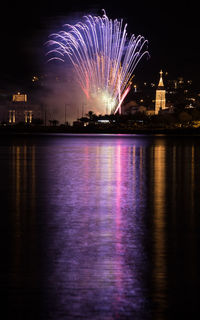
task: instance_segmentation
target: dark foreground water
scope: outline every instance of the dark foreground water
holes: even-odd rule
[[[73,319],[96,320],[132,319],[136,320],[157,319],[198,319],[200,315],[199,291],[200,287],[199,273],[200,197],[200,137],[105,135],[44,135],[32,137],[22,136],[0,137],[0,192],[1,196],[0,245],[1,254],[0,273],[1,303],[6,297],[5,314],[2,319],[38,320],[43,319],[64,320]]]

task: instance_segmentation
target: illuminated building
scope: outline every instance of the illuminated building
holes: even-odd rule
[[[12,101],[15,102],[27,102],[27,95],[25,94],[21,94],[19,91],[17,94],[13,94],[13,96]]]
[[[27,95],[25,94],[21,94],[19,91],[17,94],[13,94],[12,98],[12,102],[8,107],[8,120],[9,124],[23,123],[30,124],[32,123],[33,119],[42,119],[43,117],[42,111],[40,105],[34,105],[27,102]]]
[[[161,69],[160,74],[160,78],[157,90],[156,91],[155,108],[155,114],[158,114],[160,110],[166,109],[166,100],[165,96],[166,92],[164,86],[162,76],[163,73]]]

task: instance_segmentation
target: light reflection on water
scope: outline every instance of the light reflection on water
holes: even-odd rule
[[[145,201],[145,194],[137,198],[134,189],[141,189],[143,183],[141,169],[141,155],[140,149],[120,143],[116,145],[83,145],[73,149],[73,171],[69,160],[67,152],[58,154],[54,166],[56,182],[50,186],[51,192],[50,207],[56,207],[56,214],[52,212],[51,217],[53,225],[58,225],[58,219],[60,223],[56,231],[56,244],[50,241],[52,253],[50,257],[57,255],[56,262],[48,261],[52,268],[48,281],[59,290],[62,296],[57,299],[57,310],[62,309],[61,304],[67,306],[69,299],[72,303],[67,311],[72,317],[80,316],[85,309],[87,319],[106,319],[119,318],[129,315],[141,313],[145,303],[145,290],[142,279],[143,265],[140,270],[139,266],[145,258],[145,254],[142,245],[143,232],[139,217],[144,215]],[[61,238],[58,233],[62,234]]]
[[[4,248],[6,260],[6,268],[1,267],[1,283],[8,288],[11,311],[20,319],[57,319],[164,319],[175,319],[183,300],[188,302],[183,314],[196,310],[197,304],[195,293],[198,285],[197,250],[197,219],[199,190],[200,164],[200,154],[198,140],[176,138],[135,136],[86,136],[60,136],[25,138],[1,142],[1,150],[0,163],[5,169],[2,176],[9,182],[4,192],[8,195],[4,199],[8,214],[3,223],[2,239],[6,240]],[[190,291],[190,295],[182,293],[182,286]],[[0,186],[3,193],[3,182]]]

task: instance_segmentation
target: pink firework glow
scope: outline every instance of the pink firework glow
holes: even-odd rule
[[[66,30],[51,34],[50,39],[47,43],[51,47],[47,54],[49,57],[49,61],[56,59],[65,62],[66,58],[70,59],[75,71],[77,80],[84,93],[88,100],[91,99],[101,106],[102,111],[106,109],[108,113],[115,113],[121,110],[121,106],[126,96],[130,90],[130,86],[134,70],[141,59],[146,55],[148,56],[148,51],[145,49],[148,43],[142,35],[137,36],[133,35],[128,40],[127,33],[127,24],[123,27],[123,20],[118,21],[117,19],[113,20],[109,19],[104,11],[103,17],[89,15],[84,17],[84,22],[79,22],[74,25],[65,24]]]

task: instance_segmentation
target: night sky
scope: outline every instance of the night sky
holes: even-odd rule
[[[1,78],[0,86],[10,82],[17,83],[21,81],[26,81],[34,75],[43,71],[45,63],[44,51],[44,43],[48,38],[48,36],[51,32],[60,30],[64,23],[71,22],[87,13],[98,14],[102,13],[101,9],[104,8],[109,18],[123,18],[124,22],[128,23],[128,33],[143,34],[149,41],[149,51],[152,58],[146,62],[145,58],[138,68],[136,74],[137,78],[149,81],[153,81],[158,78],[158,73],[161,68],[169,73],[169,78],[176,78],[180,76],[197,81],[198,82],[200,69],[199,58],[200,41],[199,30],[199,17],[198,2],[191,1],[187,4],[182,1],[180,5],[175,1],[159,1],[159,3],[151,1],[146,2],[142,1],[121,2],[121,4],[115,1],[114,4],[107,1],[81,1],[77,0],[60,2],[52,1],[42,1],[34,0],[23,4],[19,2],[14,4],[8,3],[1,5],[0,33],[1,39],[1,58],[0,62]]]

